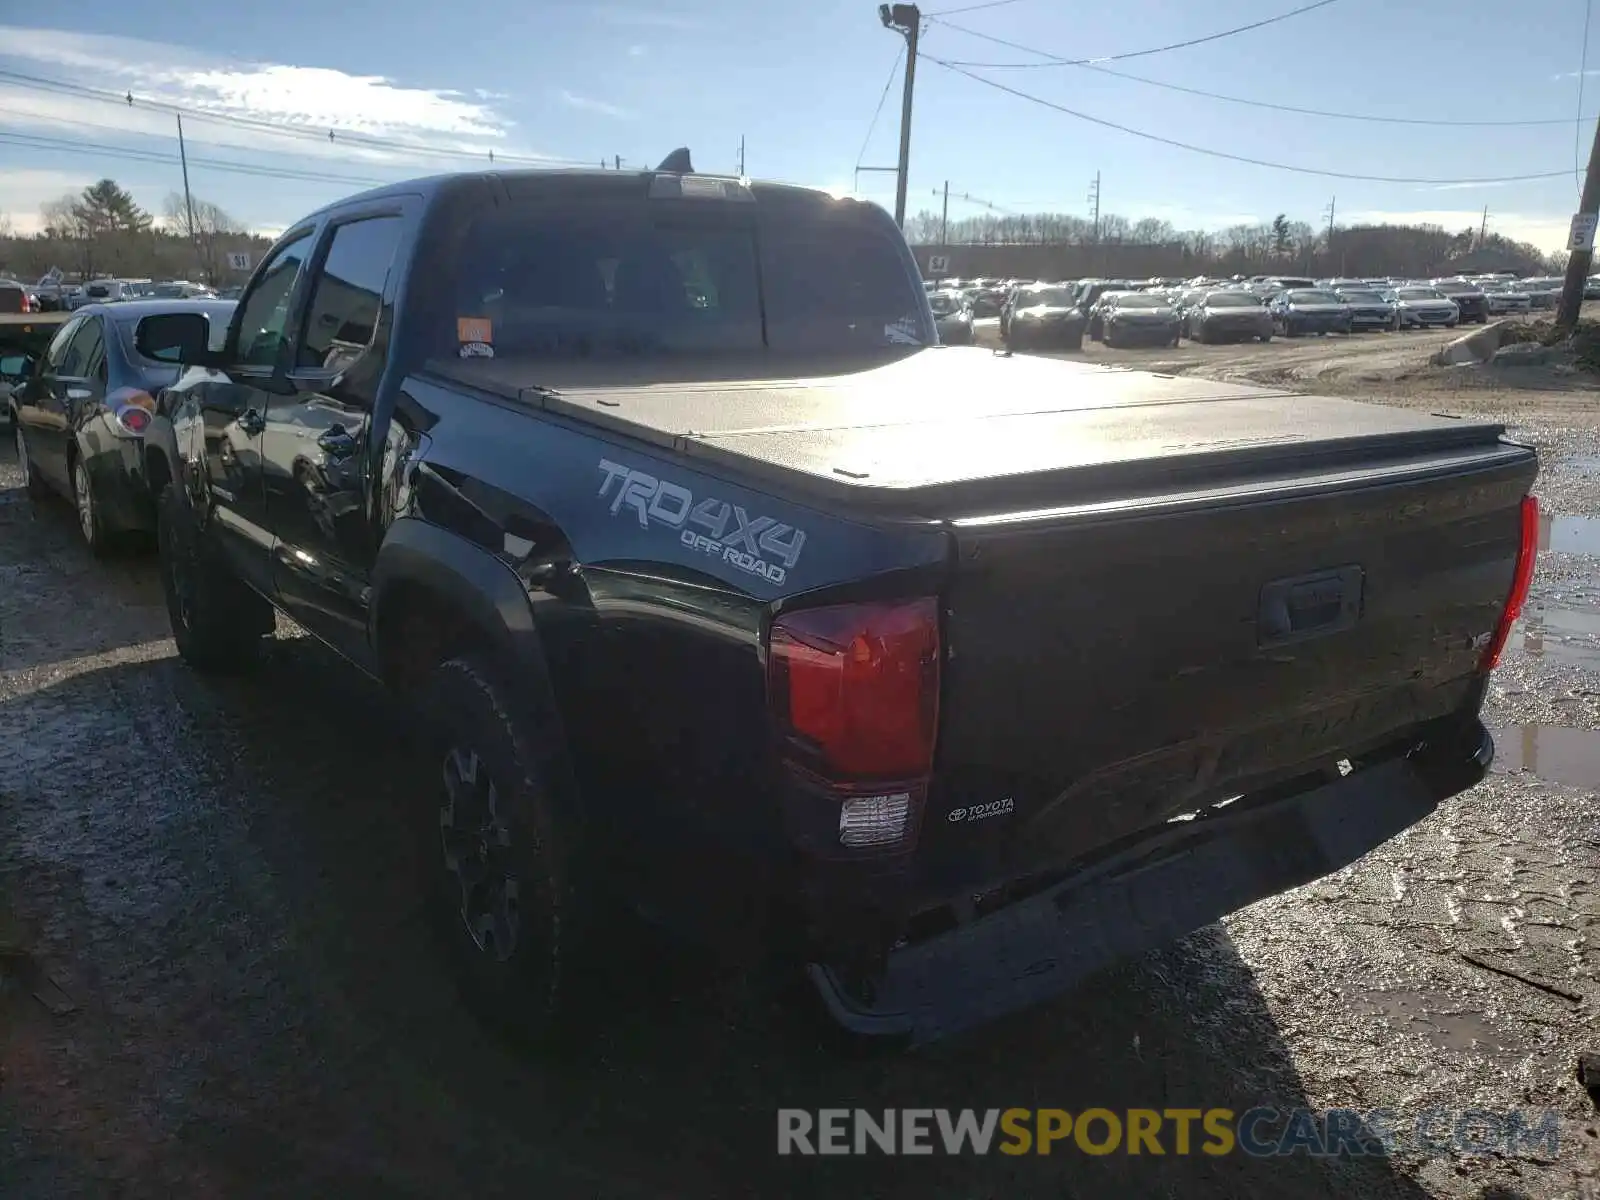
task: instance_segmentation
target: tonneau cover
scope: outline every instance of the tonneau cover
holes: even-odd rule
[[[1141,475],[1176,470],[1198,456],[1237,468],[1306,455],[1324,459],[1340,442],[1368,456],[1398,457],[1494,443],[1503,427],[1261,386],[1250,386],[964,348],[927,348],[887,365],[827,376],[771,378],[725,369],[724,378],[707,380],[703,361],[696,380],[675,378],[658,363],[616,364],[467,360],[429,365],[438,374],[695,456],[710,456],[747,469],[773,466],[827,490],[855,493],[886,490],[903,494],[1013,476],[1141,464]]]

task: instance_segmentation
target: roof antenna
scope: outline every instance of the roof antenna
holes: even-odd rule
[[[686,174],[694,172],[690,156],[690,150],[686,147],[681,147],[671,152],[658,166],[657,171],[669,173]]]

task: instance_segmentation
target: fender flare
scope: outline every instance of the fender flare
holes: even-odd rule
[[[175,431],[169,417],[157,413],[144,432],[142,454],[145,477],[149,484],[152,499],[157,501],[165,481],[179,483],[178,491],[188,500],[188,493],[184,483],[186,467],[178,448]]]
[[[401,517],[389,525],[373,567],[367,639],[381,661],[380,624],[386,601],[405,585],[417,585],[457,609],[485,639],[503,676],[515,682],[518,699],[532,723],[544,763],[553,776],[548,781],[560,810],[578,816],[578,790],[563,718],[530,599],[521,579],[504,561],[458,534],[417,517]]]

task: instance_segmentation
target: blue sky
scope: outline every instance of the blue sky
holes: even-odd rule
[[[653,165],[674,145],[689,144],[699,169],[732,171],[743,135],[749,174],[847,190],[900,44],[867,0],[772,4],[679,0],[664,6],[484,0],[442,7],[434,0],[284,0],[230,9],[211,0],[121,0],[115,5],[73,7],[70,23],[50,5],[16,5],[0,31],[0,70],[66,82],[66,91],[0,79],[0,210],[22,231],[37,225],[39,203],[109,174],[155,211],[180,182],[171,117],[145,100],[256,124],[186,118],[193,191],[268,232],[361,184],[469,166],[472,153],[590,163],[619,154],[626,165]],[[1184,142],[1285,164],[1368,175],[1449,180],[1572,171],[1594,128],[1575,126],[1586,0],[1405,0],[1339,0],[1315,11],[1209,44],[1106,64],[1157,81],[1279,104],[1387,116],[1561,123],[1509,128],[1438,128],[1304,117],[1190,96],[1078,67],[974,68],[979,74],[1081,112]],[[911,207],[934,206],[942,183],[1005,210],[1087,212],[1086,191],[1099,170],[1105,211],[1205,228],[1288,215],[1317,224],[1335,196],[1339,221],[1390,218],[1474,225],[1487,204],[1491,229],[1557,248],[1576,200],[1576,178],[1459,187],[1327,179],[1220,160],[1094,125],[986,86],[924,59],[918,70],[910,179]],[[1043,60],[956,30],[952,24],[1064,57],[1103,57],[1183,40],[1281,13],[1306,0],[1118,0],[1014,0],[926,23],[923,54],[953,62],[1015,63]],[[898,76],[859,162],[890,166],[897,152]],[[892,204],[892,176],[863,174],[859,192]],[[1600,112],[1600,48],[1586,82],[1585,116]],[[389,148],[321,140],[330,126],[390,143]],[[74,88],[132,93],[141,106],[112,105]],[[274,176],[229,173],[213,163],[250,164]],[[927,0],[927,15],[979,0]],[[135,158],[64,146],[89,141]],[[282,173],[336,175],[338,180],[283,179]],[[958,199],[952,216],[984,211]],[[447,153],[392,149],[394,141]]]

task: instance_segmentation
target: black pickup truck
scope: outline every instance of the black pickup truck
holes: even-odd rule
[[[1478,715],[1488,676],[1524,597],[1536,546],[1535,455],[1493,425],[1332,399],[940,345],[912,255],[881,209],[807,189],[661,170],[466,174],[388,187],[335,204],[289,229],[252,275],[219,353],[198,315],[146,326],[148,346],[187,364],[146,435],[148,479],[160,492],[161,568],[179,653],[198,670],[244,668],[274,627],[274,607],[410,699],[439,744],[437,801],[419,818],[470,995],[534,1032],[565,1029],[621,901],[654,923],[805,972],[836,1021],[856,1032],[930,1039],[1054,995],[1092,971],[1349,863],[1481,779],[1494,750]]]

